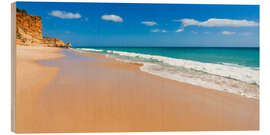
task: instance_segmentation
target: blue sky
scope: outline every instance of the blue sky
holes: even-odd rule
[[[259,47],[259,5],[205,5],[183,4],[142,4],[96,3],[63,3],[41,2],[17,2],[17,8],[26,9],[29,14],[41,16],[43,27],[43,35],[51,37],[56,37],[66,42],[71,42],[73,46],[194,46],[207,47],[211,46],[220,47]]]

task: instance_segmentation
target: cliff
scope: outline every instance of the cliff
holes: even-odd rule
[[[71,47],[71,44],[69,43],[65,43],[61,40],[56,38],[46,37],[42,36],[42,22],[41,17],[32,15],[27,15],[29,14],[17,12],[16,15],[16,45],[31,46],[37,46],[56,47]]]

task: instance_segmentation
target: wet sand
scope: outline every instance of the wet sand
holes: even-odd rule
[[[17,95],[21,97],[17,103],[17,118],[19,112],[19,124],[17,119],[16,125],[17,132],[114,132],[137,131],[193,131],[240,130],[259,130],[259,100],[204,88],[188,84],[162,78],[139,71],[140,64],[136,64],[120,62],[111,58],[107,58],[102,55],[93,53],[81,54],[62,48],[61,53],[66,56],[57,59],[34,62],[32,66],[28,68],[23,67],[22,80],[17,79]],[[42,68],[47,73],[33,74],[36,78],[29,82],[25,78],[25,72],[31,72],[33,66]],[[24,89],[19,87],[18,83],[26,81],[28,84]],[[40,84],[34,83],[35,82],[40,82]]]

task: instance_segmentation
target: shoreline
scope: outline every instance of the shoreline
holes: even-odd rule
[[[70,50],[61,49],[58,53],[65,56],[57,59],[43,60],[39,61],[39,65],[50,68],[54,67],[60,69],[55,78],[41,88],[37,88],[39,92],[23,98],[31,101],[31,108],[20,106],[26,111],[30,111],[32,117],[25,117],[24,123],[19,123],[22,128],[16,131],[21,133],[32,132],[47,133],[58,132],[132,132],[175,131],[214,131],[237,130],[259,130],[259,100],[249,98],[225,92],[217,91],[201,87],[164,78],[144,72],[139,69],[141,65],[137,64],[122,62],[113,58],[109,58],[101,54],[87,53],[87,55],[79,54]],[[48,76],[47,73],[42,76]]]
[[[216,86],[215,87],[209,86],[211,84],[205,85],[203,85],[199,83],[193,83],[189,81],[181,80],[180,78],[180,80],[163,75],[157,72],[153,72],[146,69],[147,65],[151,64],[137,61],[133,61],[122,59],[112,56],[111,56],[108,54],[102,53],[98,53],[103,50],[89,49],[92,52],[78,50],[71,48],[72,51],[82,54],[86,54],[87,56],[87,53],[92,54],[90,53],[100,55],[100,57],[109,58],[118,61],[126,63],[136,64],[140,65],[139,70],[146,73],[163,78],[163,79],[167,79],[179,82],[180,83],[187,83],[187,84],[201,87],[214,90],[217,91],[224,92],[236,95],[246,97],[244,98],[249,98],[259,100],[259,85],[257,84],[252,84],[245,82],[240,81],[242,80],[233,79],[235,78],[230,78],[213,74],[208,74],[210,73],[205,72],[206,75],[210,75],[216,78],[216,80],[223,78],[222,80],[225,81],[232,83],[232,88],[230,89],[229,87],[221,86],[220,87]],[[237,84],[243,87],[243,86],[248,85],[249,88],[245,88],[245,91],[251,91],[256,88],[257,94],[254,95],[256,96],[249,95],[248,93],[244,93],[240,91],[238,91],[242,89],[236,90],[234,90],[234,87],[237,88]],[[213,83],[212,85],[217,85],[217,84]],[[221,85],[220,82],[218,84]]]

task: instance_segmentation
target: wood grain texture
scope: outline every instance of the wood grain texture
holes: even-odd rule
[[[11,72],[11,129],[14,133],[16,128],[15,126],[16,116],[15,118],[16,112],[16,105],[15,107],[16,99],[16,4],[15,2],[11,4],[11,69],[12,67]]]

